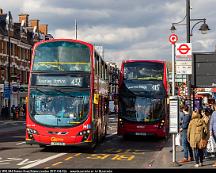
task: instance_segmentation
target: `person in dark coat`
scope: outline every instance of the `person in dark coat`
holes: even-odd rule
[[[182,135],[182,144],[184,152],[184,158],[178,162],[183,163],[195,160],[193,158],[193,151],[187,139],[187,134],[188,126],[190,122],[191,118],[191,115],[189,113],[189,108],[186,104],[183,109],[184,114],[182,118],[182,123],[180,127],[180,131]],[[188,156],[189,153],[189,158]]]
[[[1,113],[1,119],[4,120],[5,118],[5,106],[2,106]]]

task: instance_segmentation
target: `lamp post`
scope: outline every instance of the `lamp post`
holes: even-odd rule
[[[205,34],[210,30],[207,24],[206,25],[206,20],[205,18],[201,19],[191,19],[190,16],[190,0],[186,0],[186,16],[180,22],[176,23],[172,23],[171,29],[171,32],[175,32],[176,28],[175,29],[175,25],[186,25],[186,39],[187,43],[190,43],[191,41],[190,39],[192,35],[193,30],[195,27],[197,25],[202,22],[203,23],[200,28],[199,30],[200,30],[202,34]],[[191,109],[191,75],[187,75],[186,81],[188,90],[188,99],[190,107],[190,114],[192,110]],[[191,30],[190,23],[190,22],[194,22],[197,21],[193,26]],[[186,24],[180,24],[185,20],[186,18]],[[193,103],[193,110],[194,108],[194,101]],[[193,99],[194,97],[194,92],[193,94]]]
[[[12,16],[10,11],[9,10],[6,21],[7,22],[8,40],[8,64],[7,68],[8,78],[8,85],[9,91],[8,104],[8,108],[9,116],[10,118],[11,106],[11,75],[10,71],[11,59],[11,42],[10,33],[12,22]]]
[[[202,22],[203,22],[199,30],[204,34],[207,33],[208,30],[210,30],[207,24],[206,23],[206,19],[190,19],[190,0],[186,0],[186,14],[184,18],[180,21],[176,23],[172,23],[171,29],[171,32],[175,32],[175,29],[176,31],[175,25],[186,25],[186,37],[187,43],[190,43],[190,38],[192,35],[193,30],[196,25]],[[191,75],[187,75],[187,81],[186,81],[188,89],[188,99],[190,107],[190,114],[191,112]],[[173,135],[173,162],[175,166],[179,166],[176,161],[176,156],[175,139],[175,135]],[[194,22],[192,21],[197,21],[193,26],[191,30],[190,28],[190,22]],[[186,18],[186,24],[182,24],[182,23]],[[193,95],[194,97],[194,92]],[[194,106],[193,107],[194,109]]]

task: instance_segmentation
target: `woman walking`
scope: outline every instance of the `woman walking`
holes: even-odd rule
[[[206,139],[207,135],[203,132],[208,130],[201,116],[198,111],[194,111],[192,114],[192,120],[190,121],[187,134],[190,145],[193,149],[194,151],[194,155],[196,163],[194,166],[196,167],[200,167],[203,166],[203,161],[204,149],[200,148],[199,147],[199,146],[201,139],[208,140]]]
[[[216,104],[213,105],[214,111],[211,116],[210,121],[210,125],[209,129],[210,131],[210,135],[213,136],[213,137],[216,143]],[[211,166],[216,167],[216,162]]]

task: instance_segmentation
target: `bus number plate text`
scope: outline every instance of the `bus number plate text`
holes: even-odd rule
[[[51,145],[64,146],[65,146],[65,143],[61,142],[51,142]]]

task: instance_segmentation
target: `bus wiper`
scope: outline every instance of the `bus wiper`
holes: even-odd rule
[[[46,93],[41,90],[37,88],[35,88],[36,90],[46,95]]]
[[[55,89],[55,91],[56,91],[70,97],[75,98],[84,98],[80,96],[73,96],[67,93],[62,91],[59,89]]]

